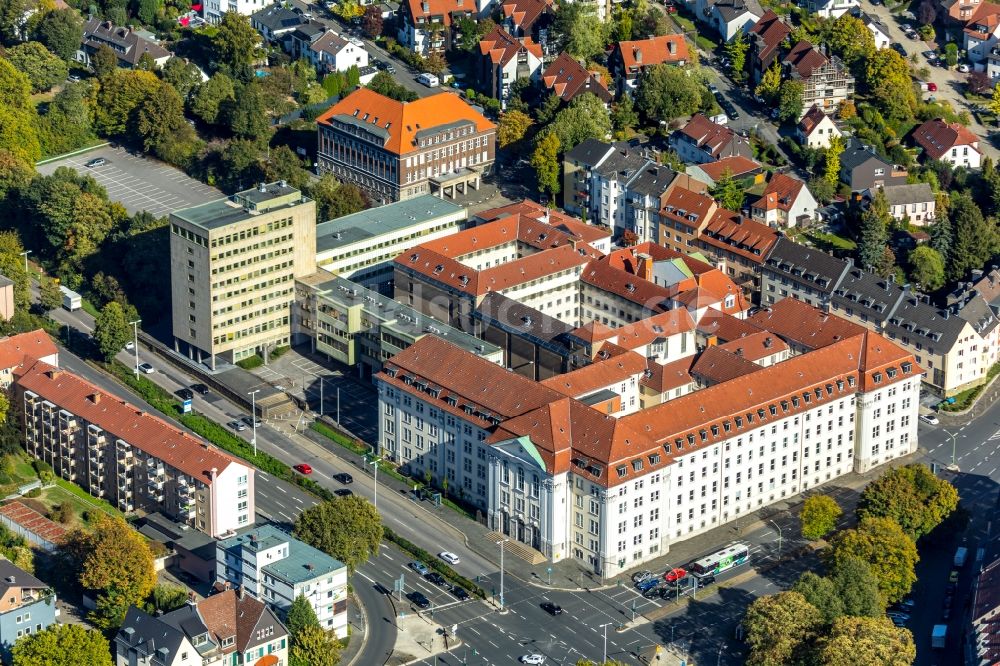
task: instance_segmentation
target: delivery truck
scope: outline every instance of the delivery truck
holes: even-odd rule
[[[63,300],[63,308],[69,311],[74,311],[81,308],[82,304],[82,299],[80,295],[64,286],[60,286],[60,290],[62,294]]]

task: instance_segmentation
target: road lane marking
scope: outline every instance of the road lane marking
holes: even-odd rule
[[[287,494],[288,491],[282,486],[280,485],[275,486],[282,492]]]

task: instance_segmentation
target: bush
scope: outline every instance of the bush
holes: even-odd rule
[[[258,355],[255,354],[251,356],[236,362],[236,365],[246,370],[254,369],[263,365],[263,359]]]
[[[42,492],[40,488],[34,488],[27,492],[25,496],[28,498],[36,498],[40,496]]]
[[[281,346],[275,348],[269,352],[269,359],[277,359],[286,353],[291,349],[289,345]]]

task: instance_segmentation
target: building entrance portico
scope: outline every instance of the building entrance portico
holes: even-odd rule
[[[454,199],[458,194],[465,195],[469,188],[479,190],[481,182],[481,173],[476,169],[468,167],[462,167],[458,169],[429,178],[432,193],[442,198],[448,197]]]

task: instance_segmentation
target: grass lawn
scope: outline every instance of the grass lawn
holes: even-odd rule
[[[27,457],[21,456],[15,456],[10,470],[0,470],[0,496],[5,496],[16,492],[20,486],[27,484],[38,479]]]
[[[824,250],[833,250],[852,251],[856,249],[856,244],[853,240],[835,234],[812,230],[804,232],[802,235],[817,247]]]

